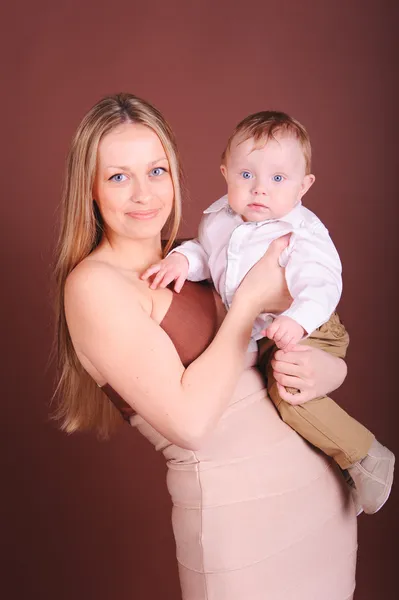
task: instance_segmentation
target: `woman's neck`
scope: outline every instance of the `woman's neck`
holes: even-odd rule
[[[102,259],[108,262],[119,269],[138,273],[140,274],[145,271],[148,267],[162,259],[162,250],[161,239],[160,235],[155,238],[136,240],[125,238],[110,239],[104,236],[98,247],[93,253]]]

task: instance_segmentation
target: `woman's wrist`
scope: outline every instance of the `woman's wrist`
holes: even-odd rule
[[[250,309],[250,307],[240,300],[233,299],[232,304],[222,324],[220,329],[226,329],[227,335],[232,336],[234,331],[234,337],[242,342],[240,344],[246,351],[251,335],[254,321],[259,314],[255,311]]]
[[[236,318],[241,320],[252,327],[255,320],[259,315],[263,311],[258,301],[253,298],[249,297],[248,293],[242,294],[238,289],[235,294],[229,311],[230,312],[233,310]]]

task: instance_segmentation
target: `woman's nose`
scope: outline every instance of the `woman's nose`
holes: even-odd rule
[[[150,200],[151,196],[149,183],[143,179],[143,181],[135,180],[134,186],[131,197],[132,201],[140,203],[146,203]]]

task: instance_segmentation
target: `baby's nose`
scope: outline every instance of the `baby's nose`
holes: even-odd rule
[[[267,191],[266,187],[258,185],[254,188],[253,193],[256,195],[267,195]]]

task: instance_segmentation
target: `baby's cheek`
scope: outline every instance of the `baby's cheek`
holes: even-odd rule
[[[244,194],[242,190],[241,190],[239,186],[234,186],[232,189],[229,185],[228,192],[229,206],[236,212],[240,214],[242,212],[244,205]]]

